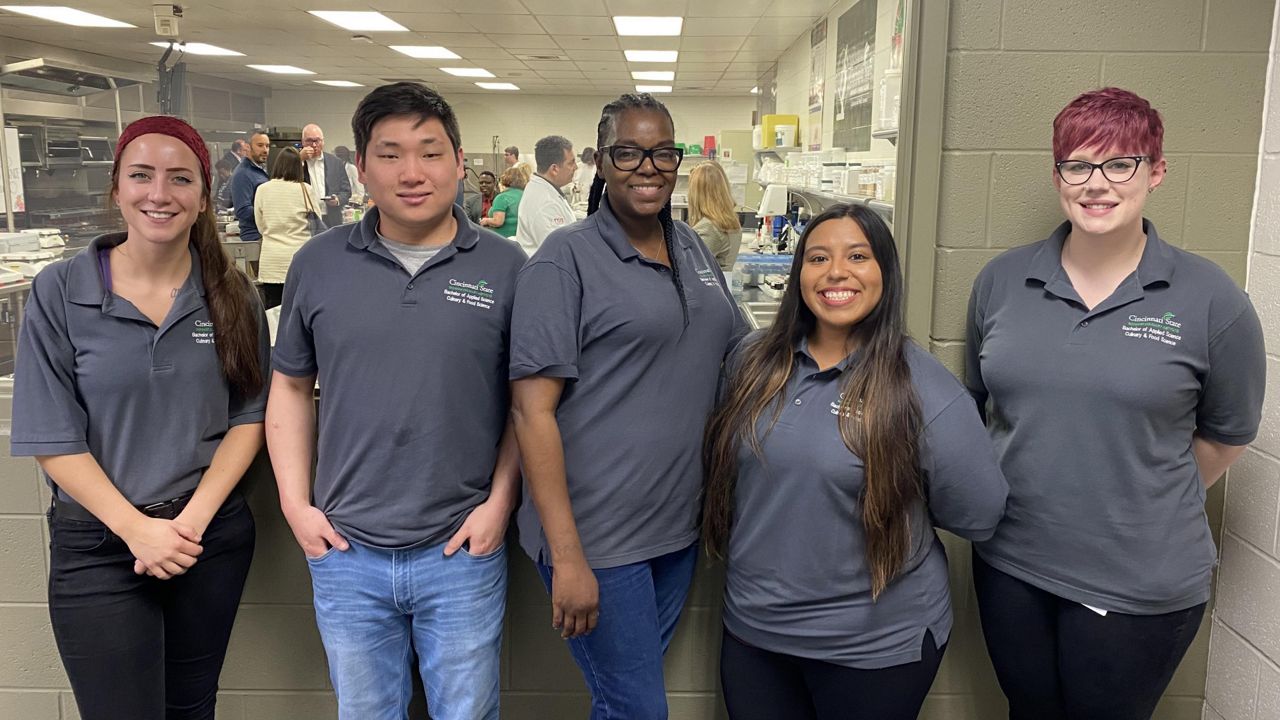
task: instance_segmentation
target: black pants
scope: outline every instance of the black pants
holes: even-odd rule
[[[931,632],[926,632],[920,661],[874,670],[856,669],[821,661],[770,652],[744,643],[725,631],[723,635],[720,670],[724,697],[730,718],[736,720],[916,720],[947,646],[937,647]]]
[[[269,310],[282,304],[283,283],[259,283],[259,291],[265,309]]]
[[[255,539],[254,519],[241,494],[234,492],[202,535],[203,551],[195,565],[184,574],[165,581],[133,572],[134,559],[124,541],[99,522],[73,520],[50,513],[51,551],[49,602],[54,636],[83,720],[213,720],[219,678],[235,616],[251,560]]]
[[[988,565],[974,553],[973,570],[984,636],[1001,687],[1010,704],[1010,720],[1148,720],[1200,626],[1206,605],[1158,615],[1132,615],[1110,612],[1104,617],[1080,604],[1036,588]]]

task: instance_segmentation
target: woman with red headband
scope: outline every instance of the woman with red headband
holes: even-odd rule
[[[36,457],[54,492],[49,517],[51,543],[49,605],[55,638],[83,720],[213,719],[219,674],[254,547],[254,521],[236,486],[262,445],[268,341],[265,316],[253,288],[222,251],[216,233],[210,194],[210,166],[207,148],[195,129],[173,117],[148,117],[130,124],[118,140],[110,192],[126,223],[128,231],[99,236],[82,253],[44,269],[34,280],[20,335],[14,387],[12,455]]]

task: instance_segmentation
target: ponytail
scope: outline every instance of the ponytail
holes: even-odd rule
[[[214,331],[215,346],[223,376],[232,388],[243,396],[250,397],[257,395],[266,383],[259,354],[259,332],[257,307],[252,298],[253,289],[248,279],[231,261],[219,242],[212,208],[207,206],[199,215],[191,231],[191,239],[199,256],[206,299]]]

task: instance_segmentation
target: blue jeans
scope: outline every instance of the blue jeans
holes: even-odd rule
[[[401,550],[386,550],[351,542],[347,552],[331,549],[318,559],[307,558],[312,578],[317,623],[325,649],[342,720],[404,720],[411,697],[411,659],[415,650],[430,712],[435,720],[497,719],[499,703],[500,648],[507,582],[505,548],[478,557],[461,550],[449,558],[443,555],[444,544]]]
[[[592,696],[591,720],[667,720],[667,708],[663,669],[663,656],[668,648],[689,590],[697,558],[696,545],[645,561],[618,567],[593,570],[598,583],[600,613],[597,626],[590,634],[568,640],[570,652],[582,672]],[[538,570],[549,592],[554,569],[538,562]]]

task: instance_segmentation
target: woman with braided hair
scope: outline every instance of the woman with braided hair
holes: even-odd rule
[[[551,233],[519,274],[512,325],[510,377],[513,381],[513,412],[527,486],[518,518],[521,540],[551,593],[554,625],[568,643],[592,693],[591,718],[664,719],[668,714],[661,666],[694,573],[703,472],[699,448],[725,354],[746,329],[713,255],[687,225],[673,221],[669,202],[682,158],[670,113],[653,96],[628,94],[605,106],[598,128],[597,173],[591,187],[588,219]]]

